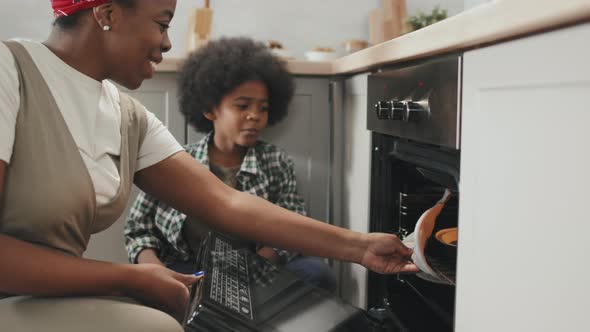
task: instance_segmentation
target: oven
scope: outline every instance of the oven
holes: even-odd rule
[[[370,231],[395,233],[403,240],[412,232],[421,214],[439,201],[447,188],[453,193],[437,219],[433,235],[440,229],[458,227],[460,165],[460,117],[461,55],[453,55],[431,61],[384,69],[368,76],[368,97],[367,126],[372,136],[370,211]],[[403,275],[385,276],[369,272],[368,280],[368,305],[370,314],[381,321],[392,331],[453,331],[454,314],[456,258],[457,252],[431,237],[426,244],[425,255],[431,267],[448,282],[444,285],[428,281],[416,275]]]

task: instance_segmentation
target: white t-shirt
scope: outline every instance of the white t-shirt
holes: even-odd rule
[[[77,71],[65,63],[41,43],[27,40],[18,40],[30,54],[45,79],[80,152],[94,185],[98,204],[104,204],[110,201],[117,193],[120,183],[120,177],[116,166],[110,155],[119,156],[121,139],[120,130],[121,117],[118,90],[114,84],[106,80],[99,82]],[[20,103],[19,84],[14,58],[6,46],[0,42],[0,159],[10,163],[15,137],[15,125]],[[146,137],[140,149],[137,162],[138,170],[151,166],[183,149],[162,123],[150,112],[146,111],[148,123]]]

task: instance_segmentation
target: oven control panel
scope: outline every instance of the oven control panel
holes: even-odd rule
[[[451,56],[414,65],[393,68],[380,71],[369,76],[368,85],[367,124],[369,130],[393,136],[410,139],[419,142],[443,146],[454,149],[460,149],[460,105],[459,101],[461,60],[461,56]]]
[[[402,100],[402,101],[393,99],[388,101],[379,101],[376,103],[374,108],[377,118],[381,120],[397,120],[409,122],[416,122],[428,120],[430,116],[429,100],[427,99],[415,102],[410,100]]]

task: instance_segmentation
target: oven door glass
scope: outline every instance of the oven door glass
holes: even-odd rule
[[[438,202],[447,188],[452,191],[451,199],[447,202],[436,220],[433,235],[441,229],[457,227],[458,214],[459,151],[428,145],[415,143],[374,132],[371,180],[370,231],[394,233],[403,239],[414,230],[417,221],[423,213]],[[454,314],[456,258],[457,251],[450,249],[432,237],[427,242],[425,252],[428,263],[438,272],[442,273],[450,280],[450,284],[440,284],[425,280],[415,275],[384,276],[373,273],[369,273],[369,307],[376,311],[384,312],[386,319],[397,327],[392,330],[411,331],[452,331]]]

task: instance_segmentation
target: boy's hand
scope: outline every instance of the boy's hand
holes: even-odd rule
[[[258,249],[257,254],[265,258],[271,262],[276,265],[280,262],[280,258],[274,249],[269,247],[260,247],[262,248]]]

